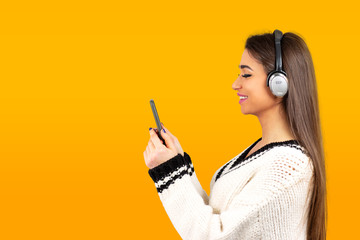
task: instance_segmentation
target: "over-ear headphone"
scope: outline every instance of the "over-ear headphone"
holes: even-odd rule
[[[283,36],[282,32],[281,31],[276,29],[273,33],[275,40],[276,59],[275,66],[275,70],[272,71],[268,74],[267,79],[267,86],[270,87],[272,94],[278,97],[283,97],[288,91],[288,82],[285,71],[282,70],[282,66],[281,45],[281,40]]]

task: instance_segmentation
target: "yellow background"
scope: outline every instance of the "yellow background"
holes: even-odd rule
[[[270,32],[277,28],[284,32],[292,31],[302,36],[309,46],[315,66],[319,93],[320,111],[326,157],[329,211],[328,239],[350,239],[358,235],[359,197],[359,99],[359,48],[360,36],[357,25],[359,8],[352,1],[342,1],[338,4],[310,1],[295,2],[287,1],[202,1],[161,1],[125,2],[113,1],[42,1],[2,1],[0,9],[0,239],[181,239],[169,219],[159,199],[154,184],[148,174],[143,155],[149,139],[148,128],[156,126],[148,100],[154,99],[161,121],[179,140],[183,148],[192,158],[197,175],[207,193],[212,176],[218,168],[242,151],[261,136],[261,128],[255,115],[242,115],[237,94],[231,87],[239,72],[238,68],[246,39],[250,34]]]

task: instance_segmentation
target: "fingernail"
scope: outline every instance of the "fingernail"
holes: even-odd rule
[[[149,131],[152,129],[150,126]]]
[[[166,133],[165,129],[163,128],[164,133]]]

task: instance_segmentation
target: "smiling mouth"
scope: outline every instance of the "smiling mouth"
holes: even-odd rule
[[[245,101],[246,101],[247,97],[240,97],[240,101],[239,102],[240,104]]]

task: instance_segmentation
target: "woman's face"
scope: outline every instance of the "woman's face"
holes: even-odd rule
[[[270,88],[266,86],[266,81],[267,75],[264,69],[262,64],[256,61],[249,53],[246,48],[242,56],[240,64],[240,73],[238,77],[233,84],[232,87],[235,90],[240,94],[244,95],[249,97],[244,101],[240,102],[242,114],[251,114],[259,116],[263,113],[269,112],[276,104],[280,103],[281,99],[276,97],[271,93]]]

